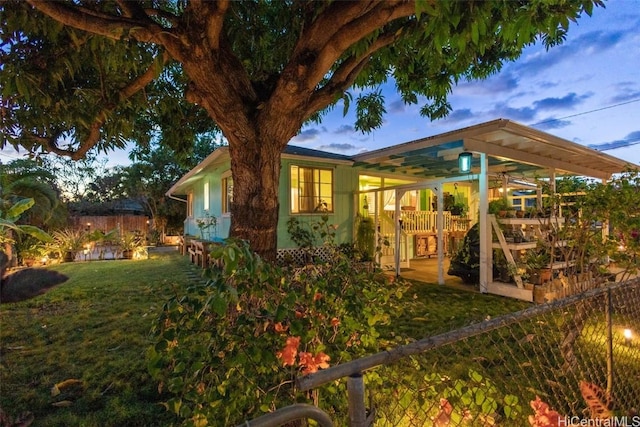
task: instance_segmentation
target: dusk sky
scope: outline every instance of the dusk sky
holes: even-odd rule
[[[385,93],[387,99],[385,122],[381,128],[367,135],[353,130],[354,116],[342,117],[342,104],[325,117],[322,124],[307,125],[291,144],[348,154],[381,148],[450,131],[499,118],[509,119],[590,147],[640,165],[640,0],[614,0],[606,2],[606,8],[596,8],[592,16],[585,15],[571,25],[566,42],[547,51],[542,45],[528,47],[518,61],[506,64],[499,73],[484,81],[462,82],[453,90],[450,99],[453,110],[447,118],[433,122],[419,115],[420,105],[405,106],[391,83]]]
[[[606,2],[606,8],[596,8],[592,17],[585,15],[571,25],[566,42],[547,51],[539,45],[528,47],[518,61],[506,64],[500,72],[484,81],[460,82],[449,97],[453,110],[447,118],[432,122],[418,114],[422,104],[405,106],[391,83],[384,90],[387,112],[383,126],[370,134],[363,134],[354,130],[354,115],[342,117],[342,104],[325,116],[322,123],[306,125],[290,144],[346,154],[352,154],[385,147],[458,129],[499,118],[509,119],[593,148],[640,165],[640,0],[613,0]],[[111,165],[128,162],[125,151],[109,155]],[[7,148],[0,155],[0,160],[4,162],[17,158],[18,154]]]

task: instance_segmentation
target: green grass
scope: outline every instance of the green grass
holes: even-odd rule
[[[54,269],[69,276],[68,282],[39,297],[16,304],[4,304],[0,308],[0,406],[13,417],[25,410],[35,414],[35,425],[75,425],[98,426],[166,425],[172,421],[159,402],[164,398],[158,394],[157,385],[148,375],[145,365],[145,352],[150,343],[148,336],[154,318],[174,286],[183,287],[190,281],[186,273],[191,267],[186,257],[166,254],[143,261],[106,261],[56,265]],[[50,391],[53,385],[68,379],[80,379],[83,386],[63,389],[60,395],[53,397]],[[57,407],[52,404],[65,400],[73,403],[66,407]]]
[[[145,365],[145,352],[150,344],[149,331],[157,314],[174,287],[185,288],[189,282],[188,270],[195,268],[184,258],[175,253],[155,255],[144,261],[103,261],[62,264],[53,269],[70,276],[69,281],[43,295],[21,303],[0,305],[0,407],[12,416],[30,410],[35,416],[35,426],[105,426],[166,425],[175,421],[159,403],[168,397],[158,394],[158,384],[150,378]],[[446,331],[491,317],[523,308],[526,304],[518,301],[416,282],[405,296],[406,309],[403,315],[395,320],[392,331],[418,338]],[[58,396],[51,396],[51,387],[67,379],[81,379],[82,386],[63,388]],[[58,407],[53,404],[67,400],[69,406]]]

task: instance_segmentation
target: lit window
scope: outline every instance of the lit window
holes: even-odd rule
[[[192,191],[187,195],[187,217],[193,217],[193,200],[194,200]]]
[[[229,213],[231,210],[231,205],[233,202],[233,180],[231,175],[222,178],[222,213]]]
[[[205,211],[208,211],[210,207],[210,201],[209,186],[209,182],[205,182],[204,185],[204,191],[203,189],[204,195],[203,199],[204,201],[204,205],[203,207]]]
[[[324,169],[295,166],[291,166],[291,213],[333,212],[333,171],[330,169]]]

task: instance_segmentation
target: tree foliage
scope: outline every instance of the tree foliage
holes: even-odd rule
[[[144,144],[156,137],[176,151],[189,153],[195,137],[219,128],[229,142],[235,191],[231,230],[233,236],[250,239],[255,249],[268,256],[275,254],[278,204],[279,156],[285,146],[307,120],[316,120],[342,99],[346,109],[357,91],[356,128],[366,132],[380,125],[385,112],[379,87],[392,81],[405,103],[422,104],[421,113],[434,120],[451,111],[447,99],[453,85],[461,79],[482,79],[499,70],[504,62],[517,58],[526,46],[540,39],[549,47],[562,42],[571,23],[602,0],[470,1],[266,2],[262,1],[72,1],[46,2],[31,0],[5,2],[0,5],[2,44],[0,52],[3,119],[2,141],[35,152],[53,152],[79,159],[93,149],[102,150],[123,147],[128,139]]]

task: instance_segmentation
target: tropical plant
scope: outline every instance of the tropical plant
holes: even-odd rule
[[[31,225],[17,223],[23,213],[30,209],[34,203],[33,199],[22,199],[11,205],[7,205],[5,200],[0,205],[0,252],[5,253],[9,264],[13,262],[13,246],[16,240],[16,235],[22,234],[31,236],[41,241],[46,242],[50,241],[51,237],[45,232],[39,228]]]
[[[488,205],[488,213],[493,214],[497,214],[502,211],[506,211],[513,208],[507,198],[500,197],[497,199],[491,200]]]
[[[4,112],[3,141],[37,152],[51,152],[79,159],[91,151],[123,147],[131,139],[145,145],[155,137],[179,151],[188,152],[195,138],[219,128],[229,142],[234,188],[230,236],[251,240],[254,249],[271,259],[275,259],[279,202],[280,154],[305,122],[320,120],[322,114],[342,102],[346,111],[355,103],[356,129],[368,132],[383,124],[385,109],[381,87],[392,79],[404,102],[412,104],[425,100],[420,113],[432,119],[442,118],[452,109],[446,99],[453,85],[462,78],[481,79],[490,76],[507,62],[520,56],[524,48],[540,38],[547,47],[561,44],[571,22],[603,3],[599,0],[534,2],[468,1],[362,2],[158,1],[143,5],[136,2],[3,1],[0,32],[6,37],[0,55],[0,85],[3,89]],[[354,102],[350,87],[359,94]]]
[[[118,242],[118,248],[123,252],[123,257],[128,259],[135,258],[139,258],[146,257],[147,251],[145,239],[142,235],[132,232],[125,232],[119,237]]]
[[[369,261],[374,259],[376,249],[375,234],[375,225],[373,219],[369,217],[362,217],[358,215],[356,223],[356,233],[355,246],[363,256],[363,261]]]
[[[82,230],[78,230],[70,228],[52,231],[52,241],[48,246],[50,251],[58,258],[65,261],[70,262],[74,261],[79,251],[85,250],[85,246],[88,242],[88,236],[86,232]]]

